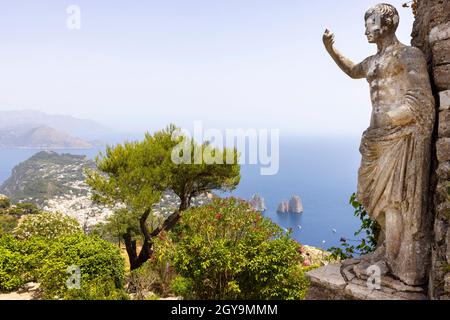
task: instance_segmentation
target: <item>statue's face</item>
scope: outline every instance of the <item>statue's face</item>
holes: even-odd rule
[[[376,15],[371,15],[366,21],[366,30],[365,35],[366,35],[369,42],[370,43],[377,43],[381,37],[382,35],[383,30],[381,26],[380,19],[376,17],[378,16]]]

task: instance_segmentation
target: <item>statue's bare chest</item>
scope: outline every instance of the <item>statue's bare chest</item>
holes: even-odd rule
[[[367,79],[370,84],[380,86],[387,85],[391,86],[396,84],[404,75],[405,69],[400,58],[400,50],[393,50],[393,51],[378,55],[372,57],[368,64],[367,75]]]

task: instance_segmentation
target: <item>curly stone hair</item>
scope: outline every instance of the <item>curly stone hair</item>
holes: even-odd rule
[[[394,6],[385,3],[381,3],[376,5],[372,7],[366,12],[365,16],[365,20],[374,15],[379,17],[381,22],[381,27],[386,27],[390,30],[396,31],[399,25],[400,18],[399,14],[397,10]]]

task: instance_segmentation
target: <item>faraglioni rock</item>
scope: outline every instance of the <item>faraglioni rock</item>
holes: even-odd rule
[[[292,213],[299,214],[303,213],[303,207],[301,198],[298,196],[293,196],[289,202],[289,212]]]
[[[285,200],[280,203],[277,210],[277,213],[288,213],[299,214],[303,213],[303,207],[301,198],[298,196],[293,196],[289,201]]]
[[[375,253],[360,260],[361,267],[354,263],[348,266],[349,270],[361,270],[369,266],[383,266],[382,275],[390,275],[410,286],[422,286],[426,284],[429,270],[432,229],[431,225],[432,219],[427,208],[427,200],[430,170],[431,139],[435,120],[434,101],[425,56],[418,48],[404,45],[395,37],[400,18],[396,8],[388,4],[378,4],[367,11],[365,15],[367,37],[369,42],[377,45],[377,53],[367,58],[359,64],[354,64],[334,48],[334,35],[326,29],[323,39],[327,51],[343,71],[353,79],[366,79],[369,84],[373,109],[369,128],[364,132],[360,148],[362,159],[358,177],[358,199],[365,208],[372,219],[378,222],[382,230],[377,249]],[[356,272],[358,277],[369,276],[368,272]]]
[[[289,204],[287,200],[286,201],[282,201],[279,205],[277,209],[277,213],[288,213],[289,211]]]
[[[267,210],[266,205],[265,207],[265,202],[264,198],[263,198],[257,194],[254,194],[249,201],[249,203],[256,211],[263,212]]]

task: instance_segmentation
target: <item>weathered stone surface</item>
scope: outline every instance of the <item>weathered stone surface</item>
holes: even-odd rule
[[[450,64],[445,64],[447,65],[434,66],[433,69],[434,81],[436,86],[439,91],[448,90],[450,90]]]
[[[353,271],[355,272],[356,277],[359,277],[357,278],[366,280],[369,276],[367,273],[367,269],[372,265],[368,262],[364,261],[358,264],[353,267]]]
[[[433,65],[435,66],[447,64],[450,64],[450,39],[446,39],[448,40],[439,41],[434,44],[433,44],[432,48],[433,60]]]
[[[408,286],[395,279],[389,279],[386,277],[382,277],[381,282],[381,288],[378,290],[370,288],[366,281],[356,278],[350,281],[345,281],[343,277],[338,273],[338,270],[345,270],[353,266],[343,266],[340,264],[334,264],[311,271],[306,274],[311,282],[310,289],[307,296],[307,300],[422,300],[426,298],[423,292],[423,288],[416,288]]]
[[[342,276],[340,271],[341,265],[339,264],[330,264],[326,266],[312,271],[307,273],[308,278],[313,282],[323,286],[327,288],[333,289],[340,290],[344,289],[347,284]]]
[[[436,144],[437,157],[439,162],[441,162],[450,161],[450,138],[439,138]]]
[[[381,290],[373,290],[369,289],[366,285],[362,285],[354,283],[350,283],[345,289],[345,293],[349,296],[353,297],[358,300],[404,300],[408,298],[396,294],[392,294]]]
[[[404,292],[400,292],[395,295],[400,299],[401,298],[403,298],[405,300],[428,300],[427,296],[423,294],[418,293]]]
[[[419,0],[418,4],[417,15],[414,25],[413,36],[413,44],[417,45],[425,54],[429,65],[429,69],[435,84],[435,95],[439,95],[440,104],[437,108],[441,111],[450,110],[450,69],[449,65],[450,57],[450,0]],[[450,205],[447,200],[448,196],[443,196],[446,192],[446,184],[450,179],[450,165],[448,161],[448,140],[444,140],[434,137],[438,161],[435,166],[435,170],[431,180],[433,189],[437,185],[435,192],[429,195],[429,199],[434,200],[430,207],[434,214],[434,241],[432,245],[432,263],[430,275],[429,294],[430,299],[442,299],[450,295],[449,288],[444,286],[445,268],[449,240],[447,236],[449,231]],[[448,121],[447,115],[441,115],[438,124],[439,128],[438,133],[439,138],[447,136],[449,123],[443,123]]]
[[[435,234],[435,241],[438,243],[443,243],[446,239],[447,232],[449,225],[448,226],[448,221],[440,219],[437,219],[435,223],[435,228],[434,226]],[[450,206],[447,206],[446,210],[448,210],[444,213],[450,213]]]
[[[346,282],[352,281],[356,276],[352,271],[353,270],[353,266],[349,266],[341,269],[341,273],[343,277]]]
[[[307,295],[305,299],[308,300],[351,300],[351,298],[346,295],[343,291],[332,290],[314,283],[309,287]]]
[[[447,91],[441,91],[439,94],[440,105],[439,108],[441,111],[444,110],[449,110],[450,108],[450,90],[445,90]]]
[[[444,281],[445,281],[444,289],[445,291],[450,292],[450,273],[448,273],[445,277]]]
[[[400,281],[397,280],[390,277],[383,276],[381,279],[381,285],[392,289],[396,291],[419,293],[424,293],[424,289],[421,287],[415,287],[406,285]]]
[[[445,181],[450,179],[450,162],[446,161],[448,162],[441,162],[438,167],[436,171],[436,175],[441,179]]]
[[[447,232],[447,237],[446,241],[447,245],[446,254],[447,264],[446,269],[448,270],[450,262],[450,228]]]
[[[444,110],[439,113],[438,133],[438,136],[441,138],[446,137],[450,137],[450,110]]]
[[[446,22],[448,23],[443,23],[436,26],[430,30],[429,37],[429,42],[432,44],[443,40],[450,39],[450,22]]]

